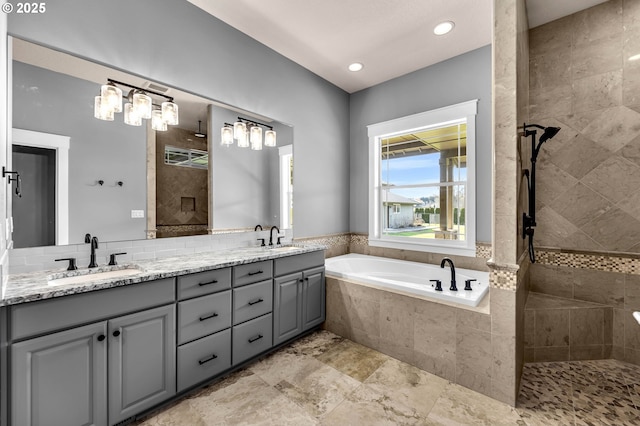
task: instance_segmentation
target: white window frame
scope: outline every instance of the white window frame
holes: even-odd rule
[[[476,190],[475,181],[476,157],[475,153],[476,143],[476,131],[477,99],[469,101],[370,125],[368,126],[369,148],[369,245],[373,246],[427,252],[476,257]],[[383,207],[381,200],[382,185],[381,180],[381,140],[406,133],[419,131],[436,127],[442,127],[452,122],[460,121],[466,119],[467,131],[466,151],[467,161],[467,173],[465,223],[465,240],[425,239],[413,239],[409,237],[402,237],[383,235],[381,216]]]

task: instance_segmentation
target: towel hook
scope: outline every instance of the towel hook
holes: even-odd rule
[[[8,176],[8,182],[7,180],[8,185],[11,185],[11,182],[15,181],[16,183],[15,193],[18,197],[22,197],[21,190],[21,178],[19,172],[15,171],[9,171],[5,169],[7,168],[3,166],[2,169],[2,176],[3,178]],[[10,175],[15,175],[15,178],[14,176]]]

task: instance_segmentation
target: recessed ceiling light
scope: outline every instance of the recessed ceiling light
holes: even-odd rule
[[[364,66],[363,65],[362,63],[356,62],[349,65],[348,68],[350,71],[355,72],[362,70]]]
[[[634,55],[628,58],[629,61],[635,61],[640,59],[640,54],[635,54],[637,55]]]
[[[450,21],[444,21],[435,26],[434,30],[434,34],[439,35],[443,35],[449,33],[454,27],[454,22]]]

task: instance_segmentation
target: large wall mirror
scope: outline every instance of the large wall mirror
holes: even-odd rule
[[[238,109],[155,81],[114,69],[21,40],[12,38],[12,115],[13,139],[7,148],[12,170],[20,174],[20,195],[16,193],[16,182],[8,193],[14,227],[14,248],[84,243],[85,233],[96,235],[103,241],[113,241],[182,236],[212,233],[251,230],[258,224],[292,230],[293,128],[269,118]],[[179,108],[179,123],[161,131],[152,130],[150,120],[144,120],[140,126],[124,124],[124,113],[116,113],[112,122],[94,118],[94,104],[101,87],[109,79],[118,82],[125,98],[130,90],[126,85],[145,89],[156,105],[166,99],[151,93],[158,93],[172,98]],[[221,145],[221,128],[234,123],[240,118],[266,131],[271,127],[276,133],[276,146],[263,146],[261,150],[239,147],[235,139],[231,145]]]

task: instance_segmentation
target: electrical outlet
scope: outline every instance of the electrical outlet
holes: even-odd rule
[[[144,218],[144,210],[131,210],[131,218]]]

